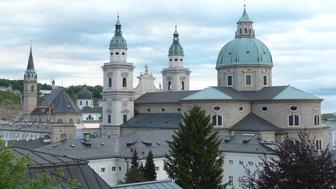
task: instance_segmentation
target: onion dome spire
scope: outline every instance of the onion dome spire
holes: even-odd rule
[[[173,42],[169,49],[169,54],[167,55],[172,56],[184,56],[183,48],[182,47],[179,42],[179,33],[177,31],[177,24],[175,24],[175,30],[173,34]]]
[[[117,16],[117,21],[115,25],[115,30],[114,35],[110,42],[110,49],[127,49],[127,44],[125,39],[123,38],[122,33],[121,26],[122,26],[119,20],[119,12]]]

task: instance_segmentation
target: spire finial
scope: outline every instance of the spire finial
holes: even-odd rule
[[[177,22],[175,22],[175,30],[177,33]]]
[[[243,4],[245,10],[246,8],[246,0],[244,0],[244,6]]]

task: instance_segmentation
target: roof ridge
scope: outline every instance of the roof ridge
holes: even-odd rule
[[[133,183],[123,184],[112,186],[112,188],[120,187],[129,186],[136,186],[148,184],[162,183],[169,182],[173,182],[172,180],[166,179],[168,180],[163,180],[149,181],[143,182]]]

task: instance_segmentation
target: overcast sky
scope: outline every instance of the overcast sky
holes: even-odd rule
[[[0,0],[0,78],[22,79],[28,58],[29,46],[29,41],[32,40],[35,65],[39,81],[49,83],[51,76],[55,78],[56,84],[65,86],[81,84],[94,85],[102,85],[102,74],[101,65],[109,60],[108,48],[109,42],[113,35],[117,12],[119,12],[124,36],[128,44],[128,60],[136,65],[135,76],[139,75],[144,69],[144,65],[148,64],[150,70],[156,78],[156,86],[161,82],[161,70],[168,65],[167,51],[171,43],[175,22],[177,22],[180,35],[180,40],[185,52],[185,66],[191,69],[191,89],[199,89],[216,85],[216,75],[215,64],[218,53],[222,46],[234,38],[236,23],[243,11],[243,0],[144,0],[140,1],[122,0],[23,0]],[[271,51],[273,58],[273,85],[291,85],[324,98],[322,106],[322,112],[336,112],[336,0],[247,0],[247,10],[250,17],[254,22],[256,37],[264,42]]]

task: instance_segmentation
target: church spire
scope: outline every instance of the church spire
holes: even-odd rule
[[[173,34],[173,42],[169,49],[168,57],[169,56],[184,56],[183,48],[182,47],[179,42],[179,34],[177,30],[177,24],[175,24],[175,30]]]
[[[117,21],[115,25],[115,36],[120,35],[122,35],[121,26],[122,26],[119,20],[119,12],[117,15]]]
[[[27,69],[27,73],[28,71],[31,72],[35,72],[34,65],[33,57],[32,52],[32,46],[30,46],[30,50],[28,62]]]

